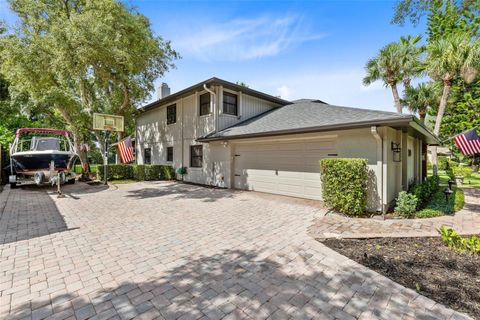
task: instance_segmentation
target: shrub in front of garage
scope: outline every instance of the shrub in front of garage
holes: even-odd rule
[[[355,158],[329,158],[320,160],[320,164],[322,188],[322,197],[325,204],[329,207],[339,212],[352,216],[357,216],[363,214],[366,208],[368,170],[367,163],[367,159]]]
[[[146,165],[124,164],[108,164],[108,180],[135,180],[139,181],[152,180],[170,180],[175,178],[174,170],[171,166],[161,165]],[[99,179],[102,180],[104,179],[104,165],[98,166],[98,171]]]

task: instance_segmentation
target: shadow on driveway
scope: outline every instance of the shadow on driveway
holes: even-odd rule
[[[229,313],[231,319],[241,319],[245,318],[264,319],[274,314],[273,318],[352,318],[342,307],[350,301],[357,290],[358,309],[354,307],[352,312],[357,316],[368,308],[367,303],[370,299],[389,300],[388,291],[385,295],[374,283],[367,286],[364,282],[366,278],[371,278],[371,274],[363,274],[346,267],[341,267],[332,283],[332,276],[319,272],[300,273],[294,270],[288,274],[283,271],[284,262],[290,262],[288,256],[276,256],[275,260],[269,259],[260,259],[255,251],[228,250],[218,254],[187,260],[185,264],[159,272],[162,276],[146,282],[135,283],[128,281],[114,287],[90,293],[84,296],[65,294],[53,296],[51,301],[46,299],[43,306],[33,301],[36,306],[32,319],[50,316],[54,309],[58,318],[66,318],[74,314],[78,318],[85,319],[97,315],[101,320],[117,316],[123,319],[130,319],[142,314],[141,319],[151,319],[158,317],[165,319],[197,319],[205,315],[212,319],[220,319]],[[11,316],[17,318],[30,316],[31,308],[28,303],[13,308]],[[311,255],[303,251],[298,257],[304,265]],[[381,309],[373,309],[377,316],[381,315]]]
[[[150,187],[128,191],[128,195],[126,197],[137,199],[142,199],[164,197],[170,197],[176,200],[194,199],[201,200],[204,202],[214,202],[220,199],[229,198],[235,198],[235,192],[230,190],[216,188],[182,183],[167,183],[163,182],[161,183],[155,183],[155,187]]]
[[[5,190],[2,192],[8,192],[5,205],[0,213],[0,244],[5,244],[17,241],[26,240],[69,230],[62,215],[60,213],[55,203],[47,193],[47,189],[29,187],[10,190]]]

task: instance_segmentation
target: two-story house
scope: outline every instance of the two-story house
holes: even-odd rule
[[[212,78],[172,94],[162,88],[163,95],[160,99],[141,108],[137,120],[136,143],[137,163],[142,164],[169,164],[175,168],[186,167],[188,172],[183,177],[183,181],[218,187],[258,191],[312,199],[321,199],[319,160],[326,157],[356,157],[368,159],[371,176],[368,189],[368,209],[372,211],[382,211],[394,200],[400,190],[406,189],[411,181],[420,181],[426,174],[426,145],[439,143],[437,138],[412,115],[330,105],[320,100],[305,99],[288,101],[242,86],[216,78]]]

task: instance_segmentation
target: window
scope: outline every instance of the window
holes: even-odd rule
[[[200,96],[200,116],[210,114],[210,104],[211,100],[210,93],[206,93],[201,95]]]
[[[144,151],[144,164],[151,164],[151,148],[145,148]]]
[[[203,163],[203,146],[201,145],[190,146],[190,166],[193,167],[202,167]]]
[[[231,93],[225,92],[224,91],[223,100],[223,113],[225,114],[234,115],[238,115],[237,96],[237,95]]]
[[[173,160],[173,147],[167,147],[166,152],[167,150],[167,157],[166,161],[168,162],[172,162]]]
[[[171,124],[176,123],[176,104],[167,107],[167,124]]]

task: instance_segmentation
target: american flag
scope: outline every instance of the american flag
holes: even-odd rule
[[[118,143],[118,153],[120,157],[120,161],[123,163],[128,163],[133,161],[134,159],[134,152],[132,144],[132,141],[130,137],[128,137]]]
[[[458,135],[454,137],[454,140],[456,144],[464,156],[465,155],[472,155],[478,153],[480,153],[480,138],[477,134],[475,128],[472,129],[464,133]]]

